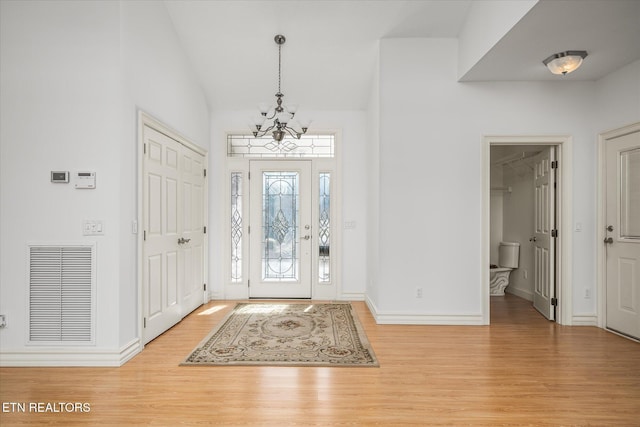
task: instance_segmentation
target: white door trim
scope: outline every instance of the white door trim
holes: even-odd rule
[[[208,166],[208,154],[207,150],[193,143],[179,133],[144,111],[139,110],[137,125],[138,138],[137,147],[137,210],[136,219],[132,225],[132,231],[137,234],[137,296],[138,300],[137,309],[137,318],[138,322],[137,335],[140,340],[140,351],[145,346],[142,344],[143,332],[143,252],[144,238],[142,230],[143,223],[144,179],[144,128],[147,126],[173,139],[191,150],[204,156],[205,170]],[[208,199],[208,179],[204,180],[204,186],[203,205],[204,209],[203,218],[204,226],[208,229],[209,208]],[[208,277],[208,241],[209,231],[204,234],[203,277],[205,281]],[[204,290],[203,295],[203,303],[209,302],[208,291]]]
[[[553,145],[558,146],[557,159],[560,163],[560,173],[558,179],[557,197],[559,201],[556,207],[559,218],[557,225],[559,229],[559,240],[557,250],[560,261],[556,267],[558,280],[556,296],[559,302],[556,315],[556,320],[559,324],[572,325],[572,306],[573,302],[572,291],[572,199],[572,177],[573,171],[572,164],[572,136],[497,136],[484,136],[482,142],[482,216],[481,237],[482,245],[481,254],[482,312],[483,324],[490,324],[490,304],[489,281],[490,249],[490,146],[495,145]]]
[[[334,157],[328,158],[305,158],[311,161],[312,167],[312,186],[313,192],[312,211],[318,206],[315,197],[318,185],[316,178],[320,172],[329,172],[331,176],[331,249],[332,253],[331,276],[331,282],[319,284],[316,276],[317,268],[317,260],[313,260],[312,277],[311,276],[312,292],[311,300],[364,300],[364,296],[360,294],[344,293],[342,279],[343,212],[342,195],[342,132],[337,129],[327,129],[313,132],[318,135],[331,135],[335,136]],[[228,214],[230,210],[231,198],[231,174],[235,172],[241,173],[243,177],[243,226],[242,231],[243,239],[242,256],[245,261],[249,259],[248,221],[249,215],[249,182],[248,177],[250,161],[256,161],[260,158],[248,157],[233,157],[226,155],[225,160],[224,194],[225,200],[221,208],[222,228],[224,243],[221,252],[223,261],[221,270],[223,274],[221,278],[222,284],[221,289],[211,294],[212,299],[249,299],[249,293],[247,282],[249,275],[248,266],[250,262],[242,262],[242,280],[238,282],[231,282],[231,270],[230,266],[231,252],[231,228]],[[226,135],[240,135],[246,133],[246,129],[233,132],[229,131]],[[267,158],[263,160],[276,160],[285,158]],[[311,215],[315,217],[315,211]]]
[[[605,247],[602,243],[606,236],[605,228],[606,212],[606,163],[605,146],[607,141],[632,133],[640,131],[640,121],[626,126],[601,133],[598,136],[598,178],[597,207],[596,234],[597,262],[596,266],[597,316],[597,326],[601,328],[606,328],[606,254]]]

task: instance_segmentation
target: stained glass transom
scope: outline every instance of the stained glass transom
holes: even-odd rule
[[[242,191],[243,177],[241,172],[233,172],[231,175],[231,222],[230,226],[231,240],[231,282],[237,283],[242,281],[242,249],[243,225],[242,206],[243,196]]]
[[[330,222],[330,173],[319,173],[319,225],[318,241],[319,249],[319,283],[328,283],[330,280]]]
[[[256,138],[251,135],[228,135],[227,138],[228,149],[227,153],[229,157],[266,158],[329,158],[334,157],[334,145],[335,139],[334,135],[302,135],[300,139],[285,139],[279,143],[268,137]]]
[[[292,281],[299,280],[299,172],[263,172],[262,241],[262,280],[267,281]]]

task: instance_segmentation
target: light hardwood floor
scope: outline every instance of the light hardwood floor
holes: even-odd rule
[[[179,363],[236,303],[229,301],[216,301],[198,309],[179,324],[148,345],[142,353],[120,368],[0,368],[0,401],[5,402],[86,402],[91,405],[89,413],[0,413],[0,426],[24,425],[224,425],[297,426],[368,425],[398,426],[411,425],[535,425],[640,426],[640,345],[595,327],[565,327],[546,321],[524,300],[508,294],[505,298],[492,298],[492,326],[422,326],[376,325],[365,304],[359,301],[353,304],[380,362],[380,368],[241,367],[179,367]]]

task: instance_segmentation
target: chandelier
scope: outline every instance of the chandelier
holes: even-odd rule
[[[281,49],[286,40],[283,35],[277,35],[273,38],[278,46],[278,90],[275,95],[276,99],[276,106],[274,107],[264,103],[259,104],[260,117],[254,123],[252,130],[254,137],[262,137],[270,133],[275,141],[279,143],[288,135],[299,140],[306,132],[310,123],[297,124],[292,122],[297,110],[297,105],[283,105],[283,95],[281,91]]]

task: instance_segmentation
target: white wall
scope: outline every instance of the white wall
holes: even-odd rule
[[[367,233],[367,261],[366,294],[370,301],[379,301],[379,272],[378,268],[379,262],[379,247],[380,241],[379,224],[380,202],[380,110],[380,59],[378,54],[376,61],[370,97],[367,112],[367,143],[365,148],[367,187],[366,185],[367,195],[368,224]]]
[[[595,117],[596,125],[596,132],[601,133],[640,121],[640,59],[604,77],[596,82],[596,113]]]
[[[342,295],[335,296],[350,295],[364,297],[366,283],[367,223],[367,183],[366,162],[368,146],[366,131],[366,113],[362,111],[315,111],[301,110],[296,114],[302,117],[307,117],[313,120],[308,133],[316,131],[340,131],[341,137],[339,151],[342,164],[341,176],[342,184],[342,218],[344,222],[355,222],[356,226],[352,229],[342,230],[342,272],[341,285]],[[229,221],[226,196],[228,190],[221,184],[209,186],[209,198],[211,202],[209,222],[211,228],[210,245],[210,274],[211,292],[214,297],[225,297],[224,287],[227,282],[224,276],[227,261],[223,245],[229,240],[225,233],[225,225]],[[226,183],[226,134],[231,133],[248,133],[250,121],[257,111],[228,111],[216,112],[211,115],[210,183]],[[341,223],[338,227],[343,228]]]
[[[498,266],[499,254],[499,244],[503,239],[503,198],[507,195],[504,191],[496,190],[490,190],[490,263]],[[490,188],[501,188],[504,186],[503,177],[503,167],[492,165],[490,169]],[[492,161],[494,154],[492,149],[491,155]]]
[[[209,114],[204,94],[180,45],[172,23],[163,3],[157,1],[121,1],[121,51],[124,91],[122,118],[124,125],[124,149],[119,165],[124,178],[119,197],[127,202],[121,213],[123,243],[120,253],[120,263],[127,273],[121,280],[122,289],[120,300],[121,322],[121,345],[126,342],[127,337],[136,338],[139,316],[137,295],[136,236],[131,233],[131,222],[137,218],[142,225],[142,219],[137,211],[137,180],[138,152],[137,115],[139,110],[151,115],[193,143],[205,149],[209,149]]]
[[[89,348],[64,349],[55,357],[42,358],[40,364],[119,364],[132,344],[136,342],[138,321],[136,239],[131,232],[131,223],[137,216],[137,158],[136,107],[140,106],[206,147],[208,140],[208,112],[198,86],[188,71],[162,4],[149,2],[76,1],[8,2],[0,3],[0,84],[1,100],[0,121],[1,185],[0,189],[1,231],[0,313],[7,314],[8,326],[0,331],[2,363],[28,364],[51,349],[25,347],[27,332],[27,242],[97,242],[97,280],[96,345]],[[50,184],[50,170],[96,171],[98,187],[94,190],[75,190],[72,184]],[[86,237],[81,234],[83,219],[103,219],[106,225],[104,236]]]
[[[27,335],[27,242],[97,242],[97,310],[96,349],[119,349],[119,286],[121,270],[118,253],[120,246],[120,210],[123,202],[119,196],[122,185],[118,164],[122,157],[123,131],[120,114],[122,91],[120,78],[119,4],[111,2],[1,2],[0,65],[2,176],[0,203],[2,211],[0,311],[8,316],[8,327],[1,330],[3,353],[24,348]],[[88,170],[97,172],[96,190],[75,190],[73,184],[51,184],[49,177],[50,170],[77,171]],[[83,219],[103,219],[107,225],[104,237],[82,237]]]
[[[528,163],[518,162],[511,167],[503,166],[504,185],[511,187],[512,191],[504,195],[503,214],[503,241],[520,243],[519,268],[511,272],[509,284],[507,291],[532,301],[534,285],[534,254],[532,245],[529,239],[533,234],[534,228],[534,190],[533,171],[530,165],[534,164],[532,159],[528,159]],[[524,277],[527,271],[527,278]]]
[[[572,135],[574,151],[573,196],[574,219],[584,223],[583,242],[574,245],[573,263],[574,295],[583,295],[585,286],[593,288],[595,271],[594,208],[594,131],[592,126],[594,93],[594,82],[507,82],[457,83],[457,41],[452,39],[387,39],[380,42],[380,227],[379,294],[369,301],[380,319],[410,319],[414,322],[480,322],[482,306],[481,283],[481,143],[483,135]],[[575,298],[573,308],[578,312],[593,310],[594,301]],[[416,287],[423,287],[423,298],[416,298]]]
[[[524,0],[508,2],[500,0],[486,0],[484,1],[472,1],[464,24],[459,35],[458,64],[458,77],[461,78],[505,36],[535,5],[539,0]]]

